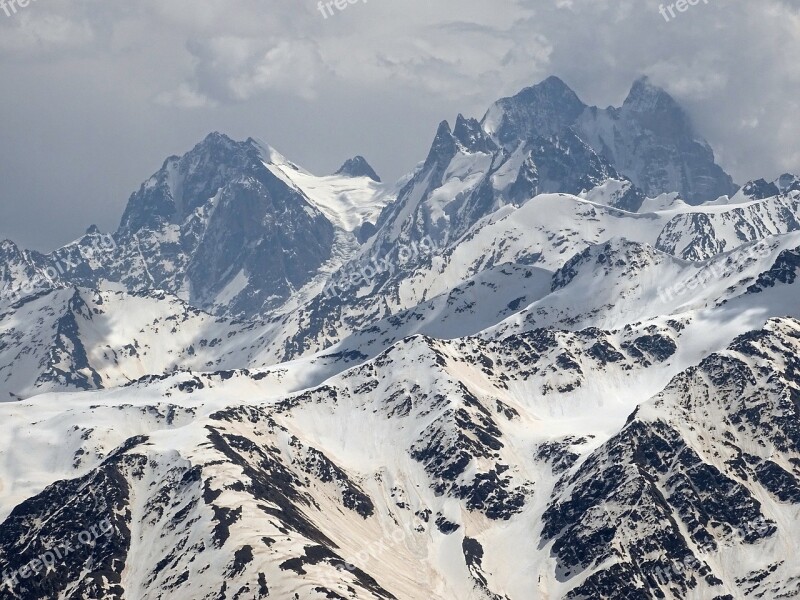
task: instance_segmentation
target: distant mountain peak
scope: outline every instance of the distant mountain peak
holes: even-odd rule
[[[621,108],[587,110],[575,125],[579,135],[597,151],[613,163],[620,172],[630,179],[651,198],[664,193],[676,192],[691,205],[715,200],[721,196],[734,194],[739,188],[731,178],[716,162],[712,148],[695,128],[689,115],[667,91],[652,83],[647,76],[635,80]]]
[[[217,131],[213,131],[206,136],[201,144],[212,143],[216,143],[235,144],[236,142],[231,138],[225,134]]]
[[[565,93],[571,95],[575,93],[562,79],[554,75],[550,75],[538,84],[535,85],[528,89],[546,90],[550,92]]]
[[[745,184],[741,190],[742,195],[752,200],[760,200],[776,196],[780,194],[780,189],[775,183],[769,182],[762,178],[757,180],[751,181]]]
[[[540,83],[522,90],[516,95],[497,101],[487,112],[481,122],[482,127],[504,146],[513,145],[520,139],[531,139],[535,137],[554,135],[572,124],[587,107],[573,90],[557,77],[551,76]]]
[[[349,177],[367,177],[377,182],[381,182],[380,178],[368,162],[363,156],[358,155],[347,160],[335,173],[335,175],[341,175]]]
[[[484,130],[479,122],[473,118],[468,119],[459,113],[453,132],[453,137],[463,146],[470,151],[490,153],[497,150],[497,146]]]
[[[277,160],[283,167],[285,159],[257,140],[237,141],[215,131],[183,156],[171,158],[131,196],[117,231],[121,253],[141,253],[148,262],[146,271],[130,276],[129,281],[173,291],[191,288],[191,302],[213,311],[218,296],[224,297],[227,310],[235,305],[240,314],[252,314],[308,282],[309,274],[330,258],[334,234],[334,226],[296,185],[290,182],[272,166]],[[118,278],[115,271],[105,275],[110,280]],[[275,256],[291,257],[280,261],[269,259]]]
[[[212,153],[223,152],[228,152],[237,149],[245,148],[246,144],[235,140],[225,134],[217,131],[213,131],[206,136],[203,140],[195,145],[192,152],[208,152]]]
[[[425,163],[426,168],[431,166],[437,162],[451,159],[457,152],[457,144],[448,120],[443,120],[438,126],[436,134]]]
[[[742,199],[759,200],[781,195],[788,195],[794,192],[800,191],[800,177],[790,173],[785,173],[779,177],[774,181],[768,181],[763,178],[751,181],[745,184],[739,192],[737,196]]]
[[[536,98],[540,99],[547,96],[566,96],[583,104],[570,86],[557,76],[551,75],[537,84],[524,88],[514,97]]]
[[[787,194],[794,191],[800,191],[800,176],[789,173],[785,173],[776,180],[776,184],[781,193]]]
[[[675,110],[683,112],[681,108],[671,95],[664,89],[652,83],[648,76],[642,76],[634,82],[628,95],[623,103],[623,107],[629,110],[642,113],[655,112],[666,110]]]

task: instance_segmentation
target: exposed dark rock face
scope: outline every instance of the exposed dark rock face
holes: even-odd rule
[[[566,476],[559,487],[569,491],[553,501],[545,513],[544,541],[554,540],[553,550],[564,578],[590,568],[589,577],[569,594],[569,598],[600,598],[616,590],[630,590],[628,597],[679,597],[705,589],[723,596],[724,584],[722,577],[703,560],[703,553],[720,551],[720,544],[756,545],[779,534],[779,528],[757,498],[766,492],[782,502],[799,504],[798,487],[800,472],[792,460],[800,449],[800,403],[791,399],[800,396],[800,371],[795,357],[788,358],[798,339],[796,324],[774,321],[766,331],[740,337],[726,353],[709,357],[703,364],[680,375],[653,402],[660,416],[652,418],[633,415],[624,430],[584,461],[578,470]],[[788,470],[765,456],[748,455],[742,448],[775,448]],[[620,553],[617,540],[626,539],[624,552]]]
[[[629,179],[648,196],[653,197],[663,193],[678,192],[682,198],[694,205],[735,193],[737,189],[731,178],[715,163],[712,149],[696,132],[688,116],[667,92],[651,84],[646,77],[636,81],[621,108],[602,109],[586,106],[569,87],[557,78],[551,77],[540,84],[526,89],[513,97],[500,100],[489,111],[481,122],[505,148],[512,148],[541,136],[565,135],[565,131],[571,130],[620,173]]]
[[[781,191],[775,183],[767,181],[763,179],[757,179],[759,180],[751,181],[744,185],[741,191],[743,195],[753,200],[760,200],[779,195]]]
[[[380,178],[364,157],[359,155],[346,161],[335,174],[351,177],[366,177],[377,182],[381,182]]]
[[[334,227],[297,187],[288,185],[265,166],[264,150],[254,141],[237,142],[215,132],[182,157],[172,157],[131,196],[116,234],[106,235],[91,227],[84,237],[46,257],[5,246],[0,260],[17,266],[16,270],[35,289],[47,289],[61,284],[96,288],[104,281],[120,283],[133,293],[156,289],[184,295],[197,307],[237,317],[253,317],[282,305],[289,296],[316,275],[320,266],[331,257],[334,235]]]

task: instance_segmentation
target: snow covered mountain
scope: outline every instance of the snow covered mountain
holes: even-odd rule
[[[350,177],[367,177],[380,184],[381,179],[368,163],[365,158],[359,155],[346,161],[335,174],[338,175],[344,175]]]
[[[675,101],[645,80],[637,81],[621,109],[588,107],[556,77],[494,104],[481,121],[461,116],[439,126],[426,159],[396,184],[384,184],[363,157],[350,158],[334,175],[317,177],[254,138],[241,142],[213,133],[184,156],[171,158],[131,196],[117,232],[106,234],[91,226],[77,241],[46,255],[0,242],[0,582],[0,598],[421,600],[636,599],[705,600],[800,598],[800,179],[792,174],[735,187]]]
[[[655,86],[647,78],[637,79],[621,107],[602,109],[586,106],[566,84],[554,76],[535,86],[524,90],[514,97],[500,100],[484,116],[482,125],[497,141],[510,149],[537,137],[545,137],[574,132],[590,147],[651,197],[662,193],[677,192],[690,203],[697,204],[735,193],[737,189],[732,180],[714,161],[714,155],[709,145],[696,132],[688,116],[667,92]]]
[[[23,413],[5,407],[4,419],[17,434],[4,444],[4,455],[34,475],[4,488],[5,519],[0,529],[0,558],[13,570],[107,518],[112,526],[100,542],[69,556],[49,578],[19,580],[19,597],[42,597],[44,591],[100,597],[213,597],[231,590],[245,597],[420,598],[425,592],[436,597],[612,597],[620,589],[643,597],[737,597],[749,589],[796,594],[796,565],[785,557],[796,550],[798,443],[798,321],[785,318],[735,340],[729,348],[680,373],[647,403],[646,388],[658,382],[648,372],[670,360],[669,343],[633,342],[594,330],[572,335],[543,330],[487,344],[474,339],[445,342],[418,336],[399,343],[381,356],[307,391],[275,399],[266,384],[230,405],[226,397],[242,387],[237,381],[165,398],[158,388],[112,390],[85,400],[79,395],[40,397]],[[60,435],[58,459],[53,462],[53,434]],[[38,421],[20,430],[33,408]]]
[[[343,175],[317,178],[293,164],[274,150],[253,139],[240,143],[214,132],[183,157],[172,157],[131,196],[117,231],[109,236],[91,228],[84,237],[46,257],[17,249],[11,242],[3,242],[4,267],[2,296],[14,299],[34,290],[43,290],[67,284],[95,288],[114,283],[132,293],[158,289],[177,295],[199,308],[234,317],[249,317],[271,312],[350,256],[358,246],[357,236],[363,226],[372,227],[383,207],[393,198],[391,188],[364,176]]]

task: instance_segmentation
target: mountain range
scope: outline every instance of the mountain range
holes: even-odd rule
[[[116,232],[103,233],[94,225],[72,243],[46,255],[0,241],[0,416],[7,432],[0,440],[0,598],[419,600],[800,598],[800,177],[789,174],[735,185],[678,102],[645,78],[636,81],[621,108],[588,107],[564,82],[554,76],[492,105],[480,120],[463,116],[439,125],[426,158],[397,183],[385,183],[361,155],[348,160],[333,175],[315,176],[258,139],[238,141],[214,132],[183,156],[172,156],[131,195]]]

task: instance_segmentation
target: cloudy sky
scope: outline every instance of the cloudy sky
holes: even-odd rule
[[[30,248],[49,250],[79,236],[90,223],[114,230],[128,197],[169,155],[183,153],[214,129],[238,138],[257,136],[318,175],[334,171],[347,157],[363,153],[386,180],[399,177],[424,158],[438,122],[459,114],[480,117],[491,102],[556,73],[589,104],[620,104],[634,79],[645,73],[684,103],[723,164],[738,182],[800,169],[800,0],[702,0],[668,22],[659,12],[660,0],[361,0],[324,18],[316,0],[35,0],[9,17],[0,10],[0,234]]]

